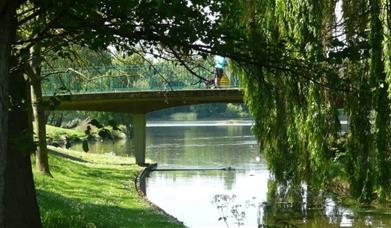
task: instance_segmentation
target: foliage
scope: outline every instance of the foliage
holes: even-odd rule
[[[236,70],[242,75],[247,103],[256,120],[255,131],[260,141],[263,152],[276,181],[289,188],[300,186],[303,180],[313,192],[328,186],[337,177],[349,181],[351,194],[362,202],[370,202],[376,198],[383,202],[390,197],[390,188],[391,178],[389,170],[391,158],[389,138],[390,124],[390,102],[387,96],[388,84],[386,76],[389,71],[389,58],[388,37],[383,36],[383,30],[389,32],[389,2],[376,0],[344,1],[298,1],[260,0],[258,1],[242,1],[237,16],[238,25],[246,31],[254,64],[244,64],[238,61]],[[340,144],[342,134],[339,129],[337,109],[343,107],[348,115],[349,129],[345,143]],[[274,58],[289,66],[276,69],[258,64]],[[268,55],[262,49],[265,43],[277,49]],[[286,55],[292,59],[287,62]],[[307,67],[303,67],[302,63],[307,63]],[[329,167],[341,170],[337,171]]]
[[[43,64],[42,68],[49,69],[54,69],[58,68],[62,69],[71,68],[76,68],[82,66],[95,66],[97,65],[102,66],[111,65],[112,61],[112,58],[109,52],[105,50],[101,50],[95,51],[90,49],[86,47],[82,47],[77,45],[74,45],[68,48],[69,56],[65,57],[61,57],[51,51],[47,51],[46,55],[43,56],[45,60]]]

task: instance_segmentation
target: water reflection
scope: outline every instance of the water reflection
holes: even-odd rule
[[[241,125],[232,125],[210,124],[204,122],[199,125],[187,123],[183,126],[171,126],[170,128],[156,124],[149,127],[147,132],[148,138],[147,156],[159,163],[158,168],[211,168],[232,167],[238,169],[234,171],[196,171],[154,172],[147,180],[147,197],[169,213],[177,217],[187,225],[193,227],[217,227],[236,224],[257,227],[257,210],[239,211],[243,203],[250,202],[263,202],[266,198],[267,186],[261,184],[267,182],[269,174],[259,157],[257,142],[252,134],[248,123]],[[230,211],[226,213],[225,223],[221,210],[216,208],[215,202],[216,196],[235,195],[234,205],[228,205],[224,208]],[[231,206],[236,206],[237,213],[231,215]]]
[[[261,164],[255,160],[258,155],[258,150],[255,138],[251,135],[250,126],[236,126],[208,126],[205,122],[197,127],[192,126],[170,127],[165,126],[151,127],[147,127],[147,157],[158,162],[160,167],[181,168],[195,168],[200,167],[204,168],[213,167],[227,167],[259,169]]]
[[[187,122],[183,126],[179,123],[161,122],[149,123],[147,130],[147,158],[158,162],[158,168],[212,168],[233,167],[237,170],[223,171],[219,170],[211,171],[169,171],[153,172],[145,183],[147,196],[151,201],[191,227],[361,227],[391,227],[391,210],[374,209],[360,210],[343,206],[339,200],[332,196],[326,196],[322,198],[314,198],[313,194],[307,193],[305,185],[290,191],[276,185],[271,178],[264,162],[260,156],[255,139],[251,132],[248,122],[242,125],[228,125],[224,123],[203,122],[199,125],[195,122]],[[112,152],[124,155],[130,155],[133,150],[133,141],[121,141],[114,143],[98,143],[90,146],[90,151],[103,153]]]
[[[249,126],[190,126],[172,126],[168,128],[169,123],[165,123],[164,127],[158,124],[148,128],[148,156],[159,163],[159,167],[186,168],[235,167],[237,171],[194,171],[154,172],[147,180],[146,187],[147,197],[153,202],[183,222],[189,227],[391,227],[391,216],[388,212],[380,210],[371,211],[358,211],[341,205],[338,200],[330,196],[316,199],[306,191],[305,185],[298,189],[292,191],[276,186],[270,177],[264,162],[259,158],[259,154],[255,139],[252,135]]]
[[[275,202],[264,202],[259,209],[261,215],[260,218],[261,223],[260,227],[277,227],[281,226],[292,227],[391,227],[391,220],[389,212],[378,209],[374,211],[367,210],[357,211],[337,204],[332,197],[326,197],[319,205],[311,205],[303,210],[301,205],[297,203]]]
[[[154,172],[147,180],[147,197],[162,208],[182,221],[187,225],[193,227],[225,227],[225,223],[218,219],[222,217],[221,210],[217,209],[213,201],[217,195],[226,195],[230,196],[235,195],[235,199],[232,203],[236,205],[244,205],[248,202],[256,203],[263,202],[266,198],[267,186],[262,186],[262,182],[267,181],[268,175],[268,171],[256,170],[255,174],[248,171],[204,171],[190,172],[186,171],[166,172]],[[257,210],[248,208],[251,210],[246,210],[246,215],[242,221],[246,226],[257,227]],[[232,219],[230,212],[225,214],[228,216],[227,223],[232,225],[238,220]],[[227,209],[231,210],[231,205],[227,205]]]

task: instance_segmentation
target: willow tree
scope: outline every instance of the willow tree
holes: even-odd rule
[[[384,0],[379,3],[381,8],[380,13],[381,17],[379,17],[382,28],[379,28],[380,30],[377,35],[379,39],[382,34],[381,31],[383,31],[383,41],[382,45],[383,51],[382,60],[384,63],[384,74],[382,74],[382,79],[383,86],[388,86],[381,90],[382,94],[379,94],[379,104],[380,106],[380,99],[387,99],[384,97],[380,97],[387,94],[383,94],[384,90],[388,87],[388,95],[387,104],[390,105],[391,91],[390,85],[391,81],[391,16],[391,2],[388,0]],[[379,180],[381,187],[381,199],[385,197],[390,196],[391,188],[391,152],[390,145],[386,144],[386,148],[384,151],[378,150],[378,157],[379,167],[381,167],[379,174]],[[387,137],[390,137],[389,129],[387,129]],[[389,127],[390,123],[387,118],[386,122]],[[387,138],[383,138],[383,142],[387,142]],[[389,115],[389,105],[386,109]],[[377,26],[379,26],[379,21],[376,21]],[[377,54],[380,55],[380,53]]]
[[[371,45],[370,73],[371,77],[374,82],[374,87],[376,88],[373,93],[374,107],[373,107],[375,114],[375,146],[376,144],[375,152],[376,162],[375,166],[376,170],[376,178],[378,191],[378,195],[381,201],[385,201],[387,192],[390,192],[391,188],[391,145],[389,140],[390,136],[390,113],[390,101],[387,93],[389,85],[386,80],[385,64],[383,54],[383,49],[384,35],[383,26],[381,20],[381,0],[370,0],[370,12],[371,16],[370,27],[370,47]]]
[[[381,21],[382,9],[386,12],[386,8],[382,7],[381,2],[377,0],[372,0],[368,1],[363,0],[359,1],[343,1],[343,24],[346,31],[346,37],[347,49],[350,54],[349,58],[345,61],[346,70],[345,71],[346,77],[350,80],[355,91],[347,95],[347,102],[346,109],[349,114],[350,124],[350,131],[347,144],[346,169],[351,186],[351,191],[353,195],[363,201],[369,202],[374,199],[374,196],[379,196],[381,201],[385,200],[387,194],[389,195],[390,176],[389,172],[390,160],[390,146],[389,142],[390,120],[390,102],[387,96],[388,84],[385,80],[386,76],[383,53],[383,26]]]
[[[329,187],[332,182],[347,182],[353,197],[365,202],[371,202],[377,194],[383,201],[390,192],[390,145],[388,141],[390,124],[390,103],[387,94],[390,68],[389,39],[384,33],[389,34],[389,2],[376,0],[344,1],[329,0],[317,1],[309,0],[299,1],[265,0],[249,1],[243,0],[241,4],[237,24],[246,31],[250,63],[237,62],[242,66],[243,79],[247,102],[255,119],[255,131],[259,139],[269,167],[276,181],[292,188],[304,182],[313,190]],[[337,115],[338,108],[344,108],[350,124],[346,142],[344,135],[340,133]]]
[[[329,148],[335,140],[337,130],[334,93],[329,91],[327,85],[335,80],[335,75],[322,70],[325,64],[331,36],[332,25],[334,21],[334,5],[332,1],[271,1],[243,1],[243,20],[247,25],[250,49],[254,51],[255,62],[271,62],[275,65],[258,66],[254,63],[253,68],[246,67],[243,77],[246,93],[247,101],[256,120],[255,128],[270,169],[278,181],[297,187],[304,181],[314,188],[328,182],[330,178],[328,167],[333,156]],[[266,46],[273,47],[271,54],[261,50]],[[259,43],[264,40],[268,41],[265,43]]]

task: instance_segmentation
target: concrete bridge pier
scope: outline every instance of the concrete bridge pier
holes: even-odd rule
[[[136,163],[139,165],[145,165],[145,161],[146,143],[146,114],[133,114],[134,137],[135,153]]]

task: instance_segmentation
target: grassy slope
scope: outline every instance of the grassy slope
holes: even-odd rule
[[[123,159],[114,159],[109,162],[105,159],[103,155],[97,157],[73,151],[70,155],[94,162],[95,163],[82,163],[58,156],[50,155],[51,171],[54,177],[53,179],[34,172],[34,176],[38,200],[41,212],[41,217],[45,227],[157,227],[182,227],[184,226],[175,222],[151,208],[147,202],[138,195],[134,185],[134,181],[141,168],[133,164],[125,165],[118,165],[119,163],[123,164],[131,161],[127,158]],[[105,164],[101,164],[105,160]]]
[[[84,131],[79,128],[68,129],[49,125],[46,125],[46,133],[47,137],[52,139],[54,140],[58,140],[65,137],[72,138],[78,138],[82,139],[87,137],[87,136]],[[111,126],[106,126],[105,128],[109,130],[110,130],[113,135],[114,139],[122,139],[126,138],[126,137],[125,133],[118,131],[113,131]],[[98,129],[94,127],[92,127],[91,131],[91,135],[96,136],[98,135]]]
[[[68,129],[57,127],[49,125],[46,125],[46,130],[47,136],[51,137],[52,138],[57,139],[62,135],[74,136],[79,137],[85,137],[85,133],[84,132],[80,130]]]

